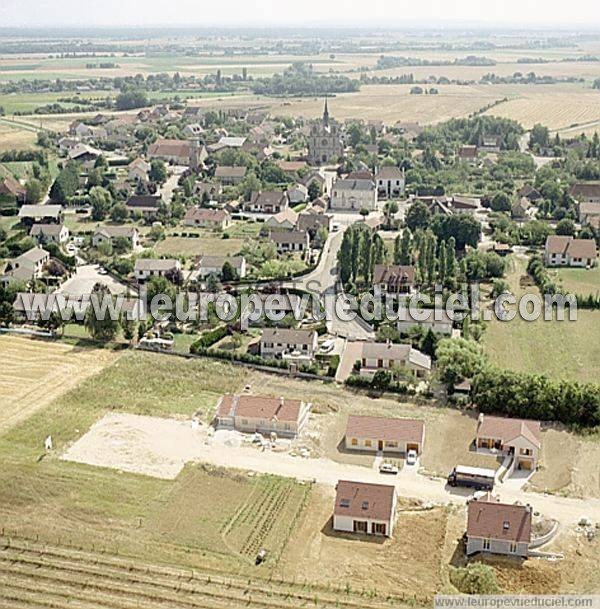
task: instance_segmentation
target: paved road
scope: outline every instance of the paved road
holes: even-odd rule
[[[327,328],[329,333],[346,338],[361,339],[365,340],[374,338],[373,330],[361,319],[357,318],[350,320],[341,319],[336,313],[336,285],[338,281],[337,254],[342,243],[343,231],[330,234],[326,242],[318,265],[314,270],[292,282],[283,283],[283,288],[295,288],[319,296],[327,314]]]
[[[95,284],[100,283],[107,286],[113,295],[125,294],[127,287],[109,275],[104,275],[99,273],[99,265],[93,264],[84,264],[77,267],[75,274],[60,286],[56,292],[72,298],[77,298],[91,294]]]

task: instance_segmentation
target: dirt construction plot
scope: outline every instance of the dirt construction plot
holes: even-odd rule
[[[63,456],[64,460],[111,468],[166,479],[176,479],[186,463],[194,459],[194,449],[202,440],[188,422],[127,414],[116,413],[107,415],[93,425],[89,431],[69,448]]]
[[[83,380],[99,372],[117,359],[118,354],[109,350],[75,347],[62,343],[10,336],[0,336],[0,360],[2,364],[0,368],[0,433],[20,422],[52,402],[56,398],[77,386]]]

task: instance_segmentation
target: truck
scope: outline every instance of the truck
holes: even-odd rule
[[[453,487],[461,486],[474,488],[478,490],[492,491],[494,485],[496,470],[473,467],[459,465],[454,468],[448,477],[448,484]]]

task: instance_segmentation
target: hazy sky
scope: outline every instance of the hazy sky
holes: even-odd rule
[[[460,0],[301,0],[169,0],[29,0],[0,0],[0,27],[5,26],[126,25],[260,25],[283,24],[358,25],[362,24],[399,25],[417,21],[420,25],[438,20],[457,22],[483,22],[495,25],[500,23],[523,24],[571,24],[600,25],[599,0]]]

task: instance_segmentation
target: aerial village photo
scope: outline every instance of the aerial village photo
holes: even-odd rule
[[[600,609],[600,12],[597,1],[477,0],[278,2],[271,0],[76,1],[0,0],[0,609],[416,609],[452,607]]]

